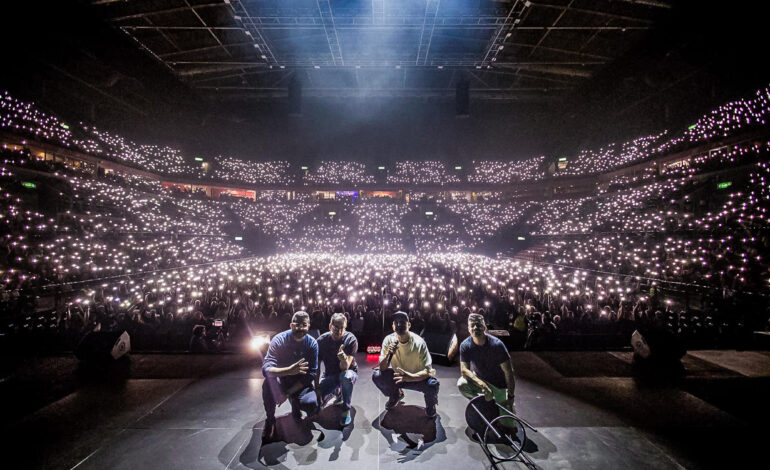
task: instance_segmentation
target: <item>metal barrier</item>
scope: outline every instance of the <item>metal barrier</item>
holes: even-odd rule
[[[501,463],[519,461],[531,469],[537,469],[536,464],[523,452],[524,446],[527,441],[525,427],[537,433],[535,428],[509,410],[494,401],[488,401],[481,395],[472,399],[467,406],[465,412],[465,419],[475,438],[481,446],[493,469],[498,470]],[[501,444],[506,447],[510,447],[512,451],[509,455],[501,456],[495,447],[490,448],[490,444]],[[490,439],[495,439],[491,443]]]

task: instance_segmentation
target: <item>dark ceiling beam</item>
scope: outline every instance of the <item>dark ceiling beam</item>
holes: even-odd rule
[[[538,30],[583,31],[626,31],[649,30],[648,26],[523,26],[517,26],[516,30]],[[122,25],[121,27],[128,30],[209,30],[245,30],[241,27],[223,26],[160,26],[138,25]],[[421,26],[405,25],[382,26],[360,25],[352,26],[336,25],[336,30],[381,30],[394,29],[398,30],[413,29],[421,29]],[[319,31],[323,29],[323,25],[260,25],[259,30],[302,30],[311,29]],[[466,30],[481,29],[490,30],[496,28],[496,25],[461,25],[445,26],[436,24],[435,29],[447,29]]]
[[[244,73],[221,75],[210,77],[201,78],[193,77],[190,81],[193,85],[199,83],[238,77],[243,76],[248,76],[272,74],[283,74],[287,76],[291,75],[292,71],[284,69],[272,68],[274,69],[266,68],[265,69],[255,70],[249,70]]]
[[[547,37],[551,31],[551,29],[547,29],[543,34],[533,48],[532,47],[529,53],[528,58],[532,56],[538,48]],[[565,7],[554,21],[551,27],[556,27],[558,23],[573,4],[575,0],[570,0],[569,4]]]
[[[328,98],[345,99],[368,98],[438,99],[442,100],[453,99],[457,90],[453,87],[439,90],[409,89],[404,90],[400,88],[375,90],[371,89],[351,89],[321,90],[303,87],[303,98]],[[474,101],[528,102],[537,103],[551,102],[559,99],[559,92],[573,89],[573,87],[547,87],[548,92],[543,88],[538,88],[531,91],[520,91],[501,88],[490,90],[479,89],[472,90]],[[283,87],[263,91],[253,90],[224,89],[220,87],[211,87],[204,90],[197,88],[195,89],[202,93],[208,92],[215,93],[216,99],[221,101],[236,100],[240,101],[245,100],[270,101],[287,98],[287,89]]]
[[[564,85],[571,85],[576,83],[576,80],[566,80],[563,78],[557,78],[541,75],[531,75],[527,73],[520,71],[517,73],[515,72],[497,69],[488,69],[483,72],[497,74],[514,76],[524,78],[529,80],[542,81],[553,83],[556,83]],[[547,88],[548,84],[543,87]]]
[[[518,30],[542,30],[546,29],[550,30],[573,31],[627,31],[648,30],[652,28],[646,26],[524,26],[515,28]]]
[[[599,30],[597,30],[582,44],[578,50],[580,52],[581,52],[602,32]],[[605,26],[609,26],[609,24],[613,21],[610,17],[604,25]]]
[[[317,6],[322,20],[323,26],[333,63],[336,65],[344,65],[344,61],[335,25],[332,9],[329,0],[316,0]]]
[[[158,31],[158,32],[173,48],[177,50],[181,50],[181,49],[178,44],[174,41],[163,31]],[[150,25],[154,26],[154,24],[150,18],[148,17],[144,17],[144,20]]]
[[[132,40],[138,44],[139,48],[145,51],[159,62],[169,69],[172,72],[174,72],[173,68],[163,59],[160,57],[139,39],[128,31],[123,27],[119,27],[120,31],[128,36]]]
[[[237,70],[241,71],[235,75],[237,76],[241,76],[247,73],[245,69],[251,69],[263,67],[266,67],[266,64],[260,63],[245,64],[241,63],[242,64],[228,65],[224,64],[218,65],[213,64],[207,66],[206,65],[186,68],[175,68],[175,73],[180,76],[186,77],[190,77],[203,74]]]
[[[243,27],[231,26],[164,26],[156,25],[152,26],[142,25],[122,25],[121,28],[127,30],[228,30],[243,31]]]
[[[487,66],[492,62],[497,61],[497,56],[504,47],[505,41],[510,38],[515,27],[528,15],[528,11],[522,15],[525,9],[529,8],[529,2],[520,2],[520,0],[515,0],[509,11],[504,24],[496,28],[494,32],[489,40],[485,49],[485,53],[481,61],[482,65]]]
[[[454,67],[452,71],[463,70],[478,72],[484,75],[519,76],[532,80],[547,82],[542,88],[550,88],[552,83],[564,85],[569,85],[576,82],[542,75],[529,75],[521,71],[517,74],[510,70],[517,68],[524,70],[532,69],[536,72],[541,72],[542,67],[565,65],[581,65],[573,62],[558,63],[511,63],[505,68],[484,69],[477,71],[468,67]],[[193,85],[203,83],[240,77],[244,75],[278,75],[289,76],[294,69],[265,68],[258,70],[250,70],[244,73],[232,73],[202,78],[192,75],[190,81]],[[360,69],[353,67],[324,67],[340,72],[346,72],[351,74],[351,80],[356,81]],[[416,73],[429,74],[437,70],[432,67],[402,67],[401,71],[405,75],[408,69]],[[561,77],[568,76],[576,77],[574,73],[567,74],[561,73]],[[214,73],[211,68],[198,75],[205,73]],[[401,87],[406,88],[403,82]],[[209,85],[215,87],[217,85]],[[221,71],[226,72],[226,69]]]
[[[408,94],[418,94],[424,91],[450,93],[455,94],[456,87],[418,88],[405,88],[398,87],[391,88],[371,88],[363,87],[357,90],[361,92],[378,92],[382,91],[387,92],[404,92]],[[199,89],[238,90],[243,91],[270,92],[279,92],[285,95],[288,90],[284,87],[263,87],[247,85],[237,86],[227,86],[207,85],[195,87]],[[515,88],[472,88],[471,91],[514,92],[519,92],[523,91],[532,92],[542,92],[544,87],[517,87]],[[306,91],[309,93],[318,92],[346,93],[352,90],[347,87],[319,87],[307,86],[303,88],[303,96]],[[563,89],[567,89],[570,87],[552,87],[551,90]]]
[[[672,5],[668,3],[662,1],[656,0],[619,0],[619,1],[638,5],[642,5],[661,8],[667,9],[671,9]]]
[[[542,46],[538,47],[543,50],[562,53],[576,56],[585,57],[605,61],[609,61],[613,59],[612,57],[605,56],[583,52],[567,49]],[[519,47],[532,48],[536,46],[533,44],[517,43],[510,43],[511,46]]]
[[[224,45],[220,39],[212,30],[203,19],[195,10],[190,4],[188,0],[183,0],[189,9],[195,16],[200,22],[202,26],[206,27],[210,34],[218,44],[225,52],[229,56],[233,57],[230,52]]]
[[[177,51],[168,53],[158,54],[158,56],[165,59],[171,57],[182,55],[204,52],[219,49],[223,46],[217,45],[214,46],[209,46],[191,49]],[[242,43],[223,44],[224,47],[229,48],[247,46],[252,46],[253,42],[240,42]]]
[[[254,41],[255,51],[258,56],[267,63],[276,64],[277,60],[273,51],[266,39],[261,26],[255,23],[241,0],[228,0],[233,19],[236,23],[240,23],[245,34],[249,36]]]
[[[602,11],[577,8],[571,7],[572,2],[568,5],[555,5],[536,2],[532,2],[531,6],[550,9],[557,9],[562,10],[562,14],[567,11],[597,16],[619,20],[631,21],[648,24],[653,24],[651,20],[635,17],[604,12]]]
[[[530,65],[527,66],[519,65],[512,66],[507,64],[496,64],[497,67],[515,70],[521,69],[541,73],[560,75],[583,78],[589,78],[593,75],[588,71],[579,69],[560,66],[552,66]]]
[[[228,6],[223,2],[217,2],[215,3],[199,4],[190,6],[170,8],[161,10],[156,10],[111,18],[110,20],[115,22],[158,15],[165,14],[169,14],[198,9],[216,7],[221,7]]]
[[[607,62],[601,61],[518,61],[516,62],[498,62],[494,67],[503,66],[550,66],[557,65],[561,66],[570,65],[580,66],[587,65],[602,65]],[[227,61],[205,60],[185,60],[173,61],[173,60],[168,63],[175,66],[184,65],[227,65],[235,67],[240,66],[244,66],[259,65],[267,67],[269,65],[255,61]],[[396,67],[379,65],[369,66],[355,66],[353,65],[339,66],[328,65],[330,66],[323,66],[324,69],[338,69],[342,70],[355,68],[376,69],[391,69]],[[418,68],[431,70],[436,69],[436,65],[428,65],[426,66],[413,66],[409,68]],[[453,66],[447,65],[446,68],[466,68],[471,69],[471,66]],[[298,66],[291,67],[292,69],[305,68],[314,68],[310,65]],[[399,66],[399,68],[404,68],[404,66]]]
[[[424,65],[426,64],[435,27],[436,17],[437,16],[440,4],[440,0],[426,0],[426,3],[417,56],[416,61],[416,65]]]

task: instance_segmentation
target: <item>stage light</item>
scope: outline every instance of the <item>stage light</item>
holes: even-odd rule
[[[263,334],[264,335],[257,335],[252,337],[249,343],[249,346],[252,351],[258,351],[265,345],[269,344],[270,340],[268,336]]]

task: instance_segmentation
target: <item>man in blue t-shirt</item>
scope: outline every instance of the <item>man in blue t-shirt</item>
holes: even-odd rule
[[[276,334],[271,341],[262,366],[262,372],[265,379],[262,394],[267,417],[262,435],[263,444],[275,440],[275,414],[276,406],[282,404],[288,397],[292,410],[292,415],[298,422],[302,417],[300,409],[304,409],[309,415],[317,412],[318,404],[313,388],[318,371],[318,345],[315,339],[308,335],[310,316],[304,311],[298,311],[293,315],[289,330]]]
[[[318,337],[319,359],[324,365],[325,370],[322,379],[316,374],[316,392],[319,403],[329,406],[341,398],[342,402],[342,412],[340,423],[343,427],[351,423],[350,409],[353,387],[357,379],[357,365],[354,355],[359,347],[355,335],[346,331],[347,320],[344,314],[336,313],[330,318],[329,331]]]
[[[461,393],[466,397],[471,399],[479,395],[484,395],[487,401],[494,400],[515,414],[514,401],[515,380],[509,354],[504,344],[497,338],[487,333],[487,328],[483,316],[479,314],[471,314],[468,318],[468,326],[471,336],[465,339],[460,347],[461,377],[458,381],[457,385]]]

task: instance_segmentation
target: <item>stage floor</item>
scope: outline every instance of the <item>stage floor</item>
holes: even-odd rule
[[[2,358],[2,446],[7,468],[98,469],[206,469],[317,468],[356,469],[417,467],[450,469],[490,467],[480,446],[470,438],[463,414],[468,401],[456,390],[459,368],[436,366],[441,385],[437,420],[425,419],[422,394],[406,390],[405,404],[385,414],[385,399],[371,382],[371,370],[377,364],[359,356],[359,379],[353,394],[353,424],[342,431],[336,424],[339,411],[336,407],[325,409],[316,421],[296,425],[289,416],[288,402],[278,408],[278,433],[284,441],[261,445],[261,432],[265,417],[261,397],[262,377],[253,359],[237,355],[209,356],[136,354],[106,377],[83,370],[72,356],[28,359]],[[539,431],[528,433],[527,455],[542,469],[644,469],[716,468],[750,462],[764,453],[770,384],[770,352],[702,351],[685,356],[686,377],[676,385],[639,383],[631,375],[630,353],[588,352],[512,352],[517,377],[516,410]],[[502,468],[526,468],[521,464],[507,463]]]

